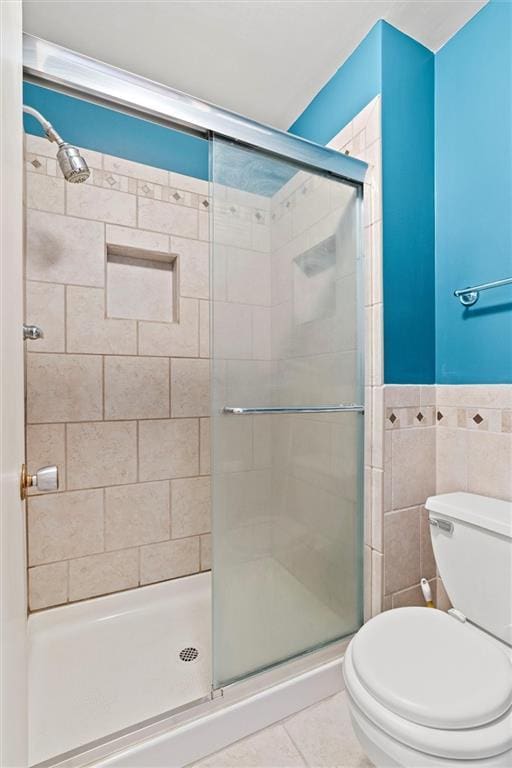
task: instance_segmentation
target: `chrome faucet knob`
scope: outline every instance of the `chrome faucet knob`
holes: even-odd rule
[[[24,464],[21,471],[20,487],[21,499],[26,498],[26,492],[28,488],[35,487],[42,492],[57,491],[59,486],[58,467],[54,465],[42,467],[33,475],[28,474],[26,466]]]
[[[37,340],[44,337],[44,334],[41,328],[35,325],[31,325],[23,324],[23,340]]]

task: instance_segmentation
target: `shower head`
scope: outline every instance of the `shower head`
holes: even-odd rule
[[[57,154],[57,159],[61,170],[66,181],[73,183],[80,183],[85,181],[90,175],[90,171],[86,162],[77,148],[65,142],[53,127],[38,111],[33,108],[23,105],[23,111],[35,117],[42,126],[45,132],[46,138],[51,142],[57,143],[59,148]]]
[[[90,171],[86,162],[77,148],[67,143],[62,143],[59,147],[57,154],[57,159],[61,170],[66,180],[72,183],[80,183],[85,181],[90,175]]]

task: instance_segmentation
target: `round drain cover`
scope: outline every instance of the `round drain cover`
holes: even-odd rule
[[[187,662],[195,661],[199,657],[199,652],[196,648],[192,647],[186,647],[180,651],[179,656],[182,661]]]

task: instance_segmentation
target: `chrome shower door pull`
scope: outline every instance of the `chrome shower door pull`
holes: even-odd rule
[[[53,465],[40,468],[34,475],[28,474],[26,465],[23,465],[21,470],[20,489],[20,494],[22,499],[26,498],[26,492],[28,488],[35,487],[42,492],[57,491],[59,486],[58,467]]]

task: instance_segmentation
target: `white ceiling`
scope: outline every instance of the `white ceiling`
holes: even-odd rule
[[[383,18],[435,52],[485,4],[484,0],[186,0],[24,0],[24,26],[26,31],[85,54],[166,84],[265,123],[287,129],[378,20]]]

